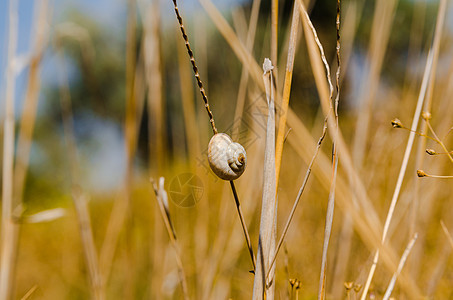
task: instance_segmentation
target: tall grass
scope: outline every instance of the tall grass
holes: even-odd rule
[[[331,13],[326,24],[318,18],[322,2],[296,0],[286,7],[285,1],[272,0],[268,5],[257,0],[230,13],[208,0],[201,0],[194,22],[186,6],[176,9],[178,20],[160,14],[164,9],[171,13],[171,2],[129,0],[126,7],[122,48],[109,59],[122,69],[121,123],[124,151],[125,170],[121,182],[109,192],[97,192],[88,186],[84,175],[92,171],[89,158],[81,154],[87,143],[78,131],[78,117],[88,110],[81,99],[104,103],[104,116],[91,112],[97,118],[109,118],[112,112],[110,95],[101,99],[78,91],[75,78],[86,74],[65,69],[68,60],[100,77],[112,75],[98,72],[99,62],[111,53],[100,53],[96,38],[104,32],[75,21],[57,23],[49,36],[45,23],[53,8],[42,4],[34,26],[32,55],[26,66],[28,84],[21,114],[15,114],[15,87],[20,65],[17,58],[17,1],[10,1],[8,55],[5,90],[0,298],[94,299],[341,299],[451,297],[452,209],[452,174],[453,72],[449,29],[445,26],[451,4],[444,0],[424,7],[407,1],[341,2],[324,4]],[[227,183],[214,176],[207,165],[206,150],[211,135],[223,131],[247,148],[247,169],[239,179]],[[56,88],[60,105],[52,106],[58,120],[54,123],[48,111],[38,112],[38,98],[45,107],[53,102],[40,81],[46,55],[57,58]],[[55,155],[47,167],[57,171],[44,193],[45,171],[35,168],[40,153],[52,153],[56,148],[65,161],[61,168]],[[195,198],[191,206],[182,205],[172,198],[175,192]],[[198,178],[197,184],[181,182],[183,173]],[[407,61],[395,62],[399,51],[407,51]],[[261,68],[262,60],[270,56],[272,67]],[[407,13],[415,20],[407,23],[402,14]],[[164,180],[150,184],[149,177]],[[77,64],[78,54],[85,63]]]

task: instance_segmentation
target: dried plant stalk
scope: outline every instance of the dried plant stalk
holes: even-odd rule
[[[18,1],[10,0],[9,7],[9,25],[7,61],[5,107],[3,157],[2,184],[2,235],[0,268],[0,299],[11,299],[15,263],[14,265],[16,250],[17,238],[19,227],[13,220],[13,210],[15,204],[13,200],[13,179],[15,132],[14,100],[15,94],[15,81],[16,77],[15,66],[15,59],[17,43],[17,9]]]
[[[175,256],[178,268],[178,275],[179,277],[184,299],[187,300],[189,299],[188,287],[185,273],[182,262],[181,256],[181,252],[178,244],[174,227],[172,223],[168,206],[168,200],[167,193],[164,187],[164,179],[162,176],[159,180],[159,186],[151,179],[154,190],[158,204],[160,213],[162,217],[173,248],[175,252]]]
[[[274,291],[275,287],[274,280],[274,276],[275,268],[272,268],[269,273],[269,281],[266,281],[266,271],[270,265],[272,259],[275,254],[275,244],[276,208],[275,163],[275,121],[273,76],[272,71],[273,67],[270,59],[266,59],[263,66],[264,72],[263,77],[266,90],[266,95],[268,103],[268,114],[263,176],[263,190],[261,215],[256,269],[253,292],[253,299],[266,299],[270,300],[274,299]]]
[[[406,248],[402,256],[399,264],[398,267],[391,280],[385,294],[383,298],[383,300],[388,300],[390,297],[396,282],[397,278],[401,272],[410,253],[418,237],[418,233],[415,233],[414,236],[409,243]]]
[[[423,80],[414,115],[410,133],[397,181],[385,223],[382,235],[382,245],[385,242],[396,205],[400,192],[405,173],[407,167],[415,136],[415,132],[417,128],[421,113],[426,92],[431,66],[432,68],[433,53],[430,51],[426,64]],[[378,249],[375,254],[371,268],[360,300],[365,300],[379,259],[380,250]]]
[[[214,117],[209,105],[209,101],[201,80],[195,60],[194,55],[191,49],[189,41],[183,23],[183,21],[178,9],[176,0],[173,0],[174,9],[185,44],[193,70],[194,75],[197,81],[198,86],[204,102],[206,111],[208,115],[210,122],[214,135],[218,133],[218,131],[215,125]],[[250,254],[253,267],[255,272],[255,260],[249,234],[247,228],[243,215],[239,200],[234,183],[231,179],[230,183],[231,189],[234,197],[237,210],[240,220],[247,246]]]
[[[381,247],[383,261],[386,267],[390,270],[395,270],[397,263],[397,257],[394,250],[387,246],[380,245],[380,235],[379,230],[382,226],[375,210],[368,196],[362,180],[355,170],[352,166],[352,159],[340,130],[338,137],[338,146],[342,154],[346,174],[352,177],[354,183],[353,187],[355,192],[358,196],[359,206],[352,206],[350,192],[345,188],[347,185],[342,177],[338,178],[339,182],[337,183],[339,206],[343,211],[348,210],[354,223],[355,228],[365,243],[370,247]],[[251,74],[251,77],[260,90],[264,90],[264,86],[259,66],[252,56],[241,43],[228,23],[219,11],[215,7],[210,0],[199,0],[208,15],[224,38],[239,59]],[[311,150],[307,157],[306,151],[315,148],[316,143],[310,133],[294,112],[288,107],[288,125],[294,129],[294,136],[289,136],[289,141],[297,152],[308,164],[312,156]],[[313,68],[316,82],[321,99],[329,99],[329,94],[327,85],[325,82],[325,74],[319,75],[321,70],[316,59],[311,57],[311,62],[316,64]],[[402,274],[400,280],[401,285],[407,293],[415,297],[420,296],[420,290],[412,280]],[[326,172],[325,168],[315,168],[314,173],[321,181],[325,189],[332,172]],[[327,158],[325,154],[321,152],[319,155],[318,164],[323,165],[330,164],[331,159]],[[301,6],[301,17],[306,17]],[[301,144],[299,140],[303,140],[305,142]],[[329,130],[334,127],[329,125]],[[301,0],[297,1],[301,4]]]
[[[283,95],[282,99],[281,108],[276,145],[276,185],[278,189],[278,183],[282,157],[285,132],[289,102],[290,93],[291,89],[292,78],[294,63],[296,48],[297,37],[299,29],[299,5],[297,1],[294,1],[290,37],[287,60],[286,68],[285,73],[285,78],[283,90]]]
[[[336,143],[339,129],[338,118],[338,109],[340,94],[340,18],[340,0],[337,0],[336,30],[337,37],[336,42],[336,56],[337,60],[336,83],[336,96],[334,105],[335,123],[335,133],[333,137],[333,156],[331,188],[329,193],[324,238],[321,268],[320,280],[318,292],[318,299],[324,299],[325,297],[326,276],[327,254],[329,243],[332,227],[335,203],[336,183],[338,164],[338,152]]]

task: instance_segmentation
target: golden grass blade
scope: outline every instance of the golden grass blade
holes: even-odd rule
[[[309,51],[309,55],[316,83],[321,101],[321,106],[325,114],[329,116],[328,121],[328,128],[331,134],[335,137],[335,124],[332,110],[330,108],[329,99],[329,89],[327,84],[324,80],[325,76],[322,65],[322,55],[318,51],[319,47],[316,46],[316,37],[311,29],[308,15],[302,2],[299,0],[306,39]],[[345,169],[348,176],[351,176],[355,191],[359,195],[360,205],[364,205],[367,212],[374,212],[374,209],[370,203],[361,180],[353,166],[351,157],[341,132],[339,129],[337,139],[337,145],[339,150],[342,154]],[[407,292],[413,296],[420,295],[420,291],[413,281],[412,279],[402,277],[401,284]],[[395,270],[396,266],[394,253],[387,253],[388,256],[384,259],[387,266],[391,270]],[[371,221],[375,224],[381,223],[373,218],[377,217],[373,214],[368,216],[375,220]],[[353,212],[358,209],[349,203],[347,204]],[[372,228],[369,228],[370,232],[373,232]],[[360,229],[358,225],[356,229]],[[382,244],[379,249],[382,249]],[[366,237],[361,237],[366,239]]]
[[[320,149],[322,143],[325,137],[327,130],[327,124],[328,123],[324,122],[323,131],[320,137],[316,146],[315,152],[310,162],[304,179],[292,208],[278,243],[276,249],[275,254],[271,260],[269,268],[267,272],[266,279],[269,275],[269,269],[273,267],[279,251],[283,243],[293,218],[301,197],[304,191],[312,170],[315,161]]]
[[[332,168],[332,173],[331,186],[329,194],[326,217],[326,223],[325,227],[323,249],[322,256],[320,280],[318,292],[318,299],[321,300],[325,298],[326,281],[327,273],[326,269],[327,263],[327,255],[332,227],[334,213],[335,203],[336,184],[338,165],[338,152],[336,143],[339,129],[338,114],[338,109],[340,94],[340,72],[341,68],[340,59],[340,21],[341,5],[340,0],[337,0],[336,30],[336,57],[337,61],[336,82],[336,94],[334,106],[335,122],[335,134],[333,137],[333,155],[332,159],[333,163]]]
[[[0,266],[0,299],[10,299],[12,295],[12,288],[14,280],[15,261],[15,257],[17,246],[19,226],[13,222],[13,212],[15,205],[13,197],[13,193],[15,133],[15,96],[16,76],[15,67],[17,42],[18,20],[18,1],[14,0],[9,0],[9,22],[7,60],[5,106],[5,112],[3,132],[3,150],[2,191],[2,236]]]
[[[342,154],[346,171],[346,176],[352,176],[354,184],[353,186],[357,194],[360,206],[356,207],[351,204],[349,192],[345,187],[348,186],[340,176],[337,186],[338,192],[338,204],[343,211],[347,210],[351,212],[351,217],[354,223],[356,229],[367,246],[371,249],[375,247],[381,247],[383,261],[389,270],[395,270],[397,263],[397,257],[394,251],[386,245],[380,246],[379,230],[382,226],[378,218],[375,210],[371,204],[361,179],[352,167],[352,161],[340,130],[339,135],[338,146]],[[249,71],[256,85],[262,90],[264,90],[264,86],[258,65],[251,55],[240,42],[227,22],[213,4],[208,0],[201,0],[200,2],[217,28],[224,38],[229,44],[239,59]],[[294,129],[294,134],[289,136],[288,140],[293,147],[306,162],[307,164],[310,162],[316,143],[310,133],[294,112],[289,107],[288,112],[288,126]],[[330,185],[324,185],[330,181],[331,172],[326,172],[331,161],[322,151],[319,155],[318,162],[322,167],[314,167],[314,174],[319,178],[324,188],[330,189]],[[321,99],[327,95],[327,100],[329,95],[327,85],[324,80],[326,75],[318,76],[319,67],[315,67],[315,77]],[[412,295],[420,295],[419,289],[402,273],[400,282],[407,292]]]
[[[105,299],[105,284],[99,264],[98,255],[94,241],[93,234],[87,202],[79,186],[80,179],[78,163],[77,147],[74,135],[74,127],[69,86],[66,70],[64,68],[64,55],[62,49],[56,49],[59,61],[60,75],[60,99],[64,131],[68,156],[68,161],[70,161],[70,175],[72,187],[72,196],[75,207],[84,254],[87,268],[89,272],[89,280],[93,299]]]
[[[264,91],[264,84],[261,76],[262,72],[258,64],[252,55],[240,41],[229,24],[218,10],[213,4],[210,0],[200,0],[200,3],[203,7],[217,28],[226,40],[230,45],[232,49],[243,65],[248,71],[251,76],[260,89],[260,90]]]
[[[215,125],[214,118],[209,106],[208,99],[203,86],[196,64],[194,56],[189,43],[188,37],[185,31],[183,24],[182,18],[179,13],[176,0],[173,0],[174,8],[175,12],[183,38],[185,43],[191,64],[192,64],[194,75],[197,81],[200,92],[204,101],[206,110],[210,119],[210,123],[214,134],[218,133],[217,129]],[[231,189],[234,197],[237,210],[241,223],[246,242],[252,262],[253,268],[253,272],[255,272],[255,260],[249,234],[246,225],[240,205],[240,202],[236,190],[234,182],[230,180]]]
[[[66,210],[62,208],[56,208],[54,209],[45,210],[34,214],[25,216],[21,216],[18,220],[18,222],[31,224],[34,223],[38,223],[49,222],[60,218],[66,215]]]
[[[164,171],[165,161],[165,127],[165,110],[163,90],[163,80],[161,56],[162,55],[161,48],[162,39],[160,33],[161,29],[160,6],[160,1],[151,1],[151,3],[146,3],[138,9],[143,12],[142,17],[144,21],[143,42],[143,50],[145,70],[145,79],[147,87],[147,105],[149,118],[148,121],[149,154],[151,158],[149,164],[150,172],[156,172],[153,174],[160,174]]]
[[[105,293],[104,280],[100,271],[98,257],[92,231],[92,227],[89,214],[89,210],[87,200],[80,188],[74,186],[72,193],[73,200],[76,208],[78,223],[82,241],[86,263],[89,271],[91,287],[93,299],[100,299],[98,300],[106,299]]]
[[[277,0],[272,0],[271,3],[271,56],[271,61],[273,61],[275,66],[278,66],[278,60],[277,62],[278,54],[278,15],[279,11],[278,9],[279,1]]]
[[[426,296],[430,299],[434,298],[434,294],[439,283],[448,265],[448,260],[453,249],[453,244],[449,243],[444,243],[442,250],[438,256],[438,260],[432,272],[429,276],[429,281],[427,285],[426,292]]]
[[[431,79],[428,86],[427,91],[426,99],[424,107],[424,112],[431,113],[433,97],[433,89],[435,81],[436,72],[440,46],[442,32],[446,11],[446,0],[441,0],[439,6],[433,43],[433,67],[430,75]],[[417,218],[417,212],[420,200],[420,182],[415,180],[414,188],[415,192],[410,211],[410,222],[409,226],[411,233],[416,232]],[[415,168],[420,169],[424,168],[425,157],[424,153],[427,143],[427,137],[421,137],[418,142],[415,163]],[[422,136],[427,134],[428,128],[428,122],[423,122],[420,127],[420,133]],[[414,18],[418,24],[412,24],[416,28],[421,27],[425,23]],[[425,10],[423,6],[419,12],[415,11],[414,13],[425,15]],[[426,5],[424,2],[415,4],[414,9],[422,5]],[[418,35],[418,32],[411,34],[415,36],[411,39],[416,39]],[[416,255],[409,260],[409,264],[416,259]],[[417,246],[415,252],[417,255],[417,249],[420,246]]]
[[[183,294],[183,298],[186,300],[190,299],[189,296],[187,281],[181,257],[181,252],[177,240],[175,230],[173,224],[171,220],[170,213],[168,209],[168,199],[167,194],[164,187],[164,179],[162,176],[159,180],[159,186],[151,178],[151,180],[158,204],[161,216],[163,220],[169,237],[173,248],[175,252],[175,256],[178,268],[178,273]]]
[[[258,20],[261,0],[254,0],[252,6],[252,10],[250,18],[246,41],[246,49],[250,52],[252,51],[254,44],[255,37]],[[248,86],[249,73],[245,67],[242,68],[240,83],[239,87],[235,112],[234,119],[235,120],[239,119],[242,115],[246,96],[247,84]],[[239,134],[239,127],[233,130],[232,139],[236,141]]]
[[[398,268],[392,277],[392,278],[387,289],[385,294],[383,298],[383,300],[388,300],[390,297],[394,287],[397,279],[402,270],[409,255],[418,237],[419,236],[416,232],[413,237],[409,243],[408,244],[403,254],[399,263]]]
[[[123,181],[122,189],[119,196],[115,201],[108,223],[106,232],[100,253],[100,267],[103,276],[107,281],[110,275],[118,242],[122,228],[125,223],[130,206],[129,205],[132,186],[133,168],[133,159],[135,155],[137,139],[137,110],[136,87],[135,83],[137,70],[136,65],[136,30],[137,22],[136,11],[136,0],[128,0],[128,15],[126,29],[127,33],[126,50],[126,80],[125,103],[125,117],[124,126],[126,157],[126,169]],[[129,282],[133,277],[128,277]],[[127,285],[131,285],[130,281]]]
[[[280,116],[277,136],[276,145],[276,159],[276,186],[278,190],[278,183],[282,157],[283,151],[284,138],[286,130],[287,113],[288,109],[294,63],[296,48],[297,37],[299,28],[299,22],[298,3],[299,2],[295,1],[293,7],[293,12],[291,24],[291,30],[285,74],[285,78],[283,90],[283,95],[282,99]]]
[[[266,140],[264,164],[263,177],[264,177],[262,202],[257,259],[257,263],[253,291],[253,299],[274,299],[274,293],[275,287],[274,276],[275,268],[270,269],[269,281],[266,280],[266,272],[270,265],[271,260],[275,253],[275,239],[276,213],[277,207],[276,203],[275,168],[275,117],[274,100],[273,67],[270,59],[265,59],[263,66],[264,73],[263,78],[266,89],[266,96],[268,103],[268,114],[266,134]]]
[[[364,99],[358,116],[353,144],[354,164],[360,171],[362,165],[365,152],[369,126],[374,100],[379,84],[379,80],[383,62],[386,52],[394,17],[397,0],[389,0],[376,2],[376,10],[373,18],[372,31],[368,54],[368,61],[370,62],[369,71],[359,94],[358,99]]]
[[[28,78],[28,84],[24,102],[20,124],[20,130],[18,138],[16,165],[14,167],[14,197],[18,203],[22,202],[24,183],[25,185],[29,161],[33,132],[34,131],[39,94],[41,83],[40,73],[41,69],[41,61],[47,42],[47,33],[46,26],[48,5],[46,0],[40,4],[39,10],[39,14],[35,23],[36,38],[34,48],[34,52],[30,60],[30,68]]]
[[[432,65],[433,54],[430,50],[426,64],[423,80],[414,115],[410,133],[399,174],[386,219],[382,235],[382,245],[385,242],[390,225],[399,195],[401,190],[402,184],[412,148],[415,136],[415,132],[418,126],[419,121],[424,100],[430,72]],[[373,277],[379,258],[379,248],[375,254],[371,268],[361,297],[361,300],[365,299]]]
[[[29,299],[32,295],[38,288],[37,284],[36,286],[35,284],[21,299],[21,300],[25,300]]]
[[[453,250],[453,239],[447,228],[444,223],[442,219],[440,222],[443,230],[446,236],[448,241],[452,248]]]

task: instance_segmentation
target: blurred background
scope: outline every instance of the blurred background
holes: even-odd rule
[[[213,133],[194,77],[171,1],[155,0],[44,1],[2,0],[0,4],[1,135],[3,143],[2,270],[2,296],[7,298],[58,299],[182,299],[176,258],[161,216],[151,181],[164,176],[171,216],[191,299],[251,299],[253,283],[250,261],[229,185],[212,174],[207,163],[207,145]],[[341,89],[339,111],[340,129],[346,141],[353,168],[362,180],[370,206],[352,220],[348,211],[357,204],[348,172],[342,165],[341,151],[337,185],[342,191],[335,213],[327,270],[327,300],[359,296],[368,274],[376,245],[366,238],[366,228],[357,229],[361,220],[375,220],[375,230],[382,231],[403,158],[409,130],[391,128],[391,120],[397,117],[408,128],[411,124],[430,47],[437,36],[440,46],[434,50],[433,70],[423,110],[432,112],[431,126],[449,150],[453,149],[453,61],[453,6],[450,1],[439,11],[439,1],[427,0],[342,0],[341,35]],[[271,52],[271,1],[230,1],[190,0],[178,4],[219,132],[226,132],[247,149],[248,168],[236,184],[255,252],[257,245],[261,205],[267,106],[255,70]],[[416,137],[387,243],[398,259],[415,232],[419,235],[404,270],[403,284],[395,286],[394,295],[398,300],[422,295],[438,299],[453,298],[453,272],[452,247],[440,224],[441,219],[453,233],[453,179],[416,178],[417,168],[436,175],[453,175],[453,165],[446,154],[429,156],[423,152],[426,147],[445,152],[438,142]],[[332,141],[328,134],[277,261],[276,299],[313,299],[317,296],[326,210],[330,184]],[[286,220],[315,150],[315,143],[321,135],[324,117],[302,24],[299,28],[290,101],[289,133],[284,147],[278,192],[278,237]],[[335,75],[336,2],[324,0],[305,0],[305,4],[332,71]],[[274,64],[277,81],[277,119],[279,115],[288,49],[293,2],[279,0],[277,60]],[[368,296],[382,298],[394,270],[380,262]],[[255,61],[245,61],[237,49],[245,49]],[[299,279],[302,285],[296,292],[289,279]],[[343,283],[350,282],[357,288],[347,292]],[[436,34],[436,23],[443,14],[444,21]],[[419,131],[428,130],[421,119]]]

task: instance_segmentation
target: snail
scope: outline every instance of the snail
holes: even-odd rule
[[[213,172],[219,177],[224,180],[228,180],[229,181],[234,180],[240,177],[244,171],[246,166],[246,152],[242,145],[233,141],[226,133],[216,133],[211,139],[208,146],[208,158],[209,164]]]

